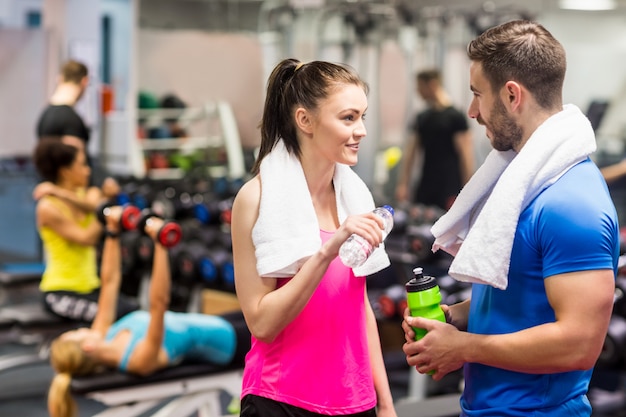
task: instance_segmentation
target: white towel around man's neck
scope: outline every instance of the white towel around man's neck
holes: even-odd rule
[[[441,249],[455,256],[449,268],[449,275],[460,281],[488,284],[500,289],[506,289],[512,247],[518,220],[522,210],[543,190],[552,184],[571,167],[587,158],[596,148],[595,136],[589,121],[578,107],[570,104],[564,106],[563,110],[549,118],[537,128],[518,154],[512,151],[501,152],[493,150],[459,194],[450,210],[435,223],[431,229],[435,239],[433,251]]]
[[[252,231],[252,235],[257,261],[258,275],[270,277],[293,277],[307,259],[320,249],[321,241],[319,224],[301,164],[297,157],[288,152],[281,139],[263,160],[260,167],[261,190],[261,199],[258,219]],[[374,200],[367,186],[348,165],[336,164],[333,180],[339,220],[342,224],[348,215],[365,213],[374,209]],[[354,269],[355,276],[367,276],[389,266],[390,262],[383,245],[377,248],[363,265]]]

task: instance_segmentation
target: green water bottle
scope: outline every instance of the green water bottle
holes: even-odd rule
[[[421,317],[438,320],[445,323],[446,322],[445,315],[440,306],[442,298],[435,277],[423,275],[423,269],[417,266],[413,271],[414,277],[406,283],[407,299],[407,304],[410,310],[410,315],[414,317]],[[424,329],[414,327],[415,335],[415,340],[419,340],[426,335],[427,331]]]

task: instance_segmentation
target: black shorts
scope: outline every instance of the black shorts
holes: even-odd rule
[[[291,405],[254,395],[248,394],[242,399],[240,417],[328,417],[327,415],[316,413]],[[376,412],[374,408],[363,412],[352,414],[348,414],[336,415],[343,417],[376,417]]]
[[[43,302],[46,309],[58,316],[75,321],[90,323],[94,320],[98,307],[99,289],[89,293],[84,294],[67,291],[52,291],[43,293]],[[116,320],[133,311],[139,309],[139,304],[135,299],[124,296],[120,294],[118,298]]]

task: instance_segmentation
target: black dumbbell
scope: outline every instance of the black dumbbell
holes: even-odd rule
[[[138,221],[140,217],[140,209],[132,205],[123,205],[122,208],[122,212],[119,220],[120,228],[127,231],[136,229]],[[111,209],[115,206],[115,204],[109,203],[104,203],[99,206],[96,210],[96,215],[100,223],[104,226],[106,225],[106,218],[109,214]]]
[[[182,231],[180,225],[174,222],[164,221],[162,225],[156,233],[156,240],[162,245],[166,247],[172,247],[178,244],[182,237]],[[151,218],[155,218],[164,219],[149,208],[141,211],[141,215],[137,223],[137,228],[145,233],[146,226]]]

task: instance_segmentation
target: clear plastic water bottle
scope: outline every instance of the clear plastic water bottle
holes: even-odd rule
[[[339,256],[344,265],[353,268],[361,266],[366,261],[373,251],[374,248],[363,238],[353,233],[341,246],[339,252]],[[382,219],[384,224],[383,233],[383,241],[393,228],[393,219],[394,211],[392,207],[387,205],[374,209],[373,213],[377,215]]]

